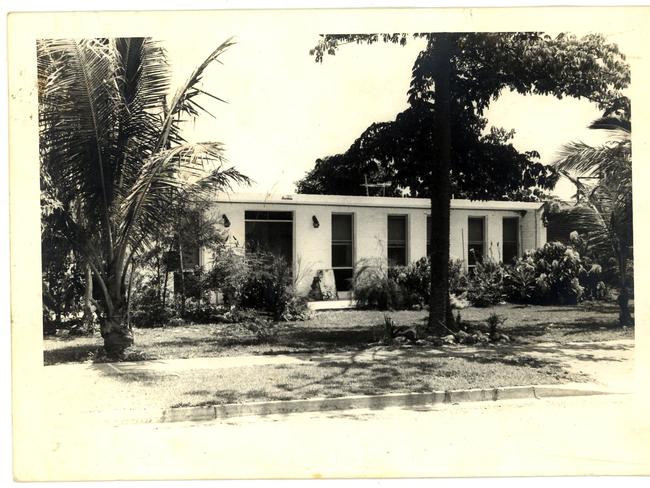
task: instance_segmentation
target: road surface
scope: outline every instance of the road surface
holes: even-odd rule
[[[647,403],[640,402],[635,395],[616,395],[454,404],[418,409],[392,408],[374,411],[362,410],[253,417],[198,423],[111,425],[99,418],[50,424],[40,438],[34,440],[25,464],[17,467],[16,475],[21,479],[65,479],[69,480],[124,479],[332,477],[386,477],[641,474],[650,474],[650,426]]]

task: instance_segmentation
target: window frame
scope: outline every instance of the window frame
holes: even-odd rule
[[[409,261],[409,224],[409,214],[387,214],[386,223],[386,228],[387,232],[386,237],[386,257],[387,263],[389,267],[400,266],[404,266],[408,265]],[[389,222],[391,218],[398,218],[404,220],[404,241],[403,245],[404,251],[404,264],[396,264],[391,266],[390,261],[388,255],[390,247],[396,248],[396,245],[391,246],[391,240],[389,237]]]
[[[249,222],[286,223],[291,223],[291,261],[290,265],[295,276],[296,250],[296,212],[293,210],[266,210],[252,209],[248,209],[244,209],[244,240],[243,247],[244,255],[248,254],[248,246],[246,236],[246,224]],[[246,218],[246,212],[266,212],[270,214],[272,213],[279,212],[290,214],[292,218],[282,219],[270,219],[250,218]]]
[[[476,266],[478,262],[482,262],[484,259],[486,254],[487,224],[487,216],[483,215],[468,215],[467,220],[467,267],[469,271],[472,271]],[[470,241],[470,234],[469,230],[470,226],[470,220],[474,219],[482,221],[482,240],[480,243],[482,249],[481,256],[480,255],[481,260],[474,263],[470,265],[471,245],[479,243],[479,241]]]
[[[505,256],[505,246],[506,242],[512,243],[513,242],[516,244],[516,248],[515,252],[514,259],[518,259],[521,255],[520,251],[521,247],[521,241],[520,230],[521,220],[519,216],[502,216],[502,226],[501,253],[502,263],[506,264],[510,264],[510,262],[506,263]],[[505,229],[504,222],[507,220],[516,221],[515,241],[507,241],[505,240],[504,229]]]
[[[354,212],[331,212],[330,219],[330,261],[331,269],[333,270],[336,278],[336,270],[351,270],[353,276],[354,274],[356,259],[356,220]],[[341,239],[334,240],[333,236],[334,228],[333,224],[335,216],[350,216],[350,240],[339,240]],[[351,266],[334,266],[333,261],[333,249],[335,244],[342,245],[340,244],[350,245],[351,253]]]

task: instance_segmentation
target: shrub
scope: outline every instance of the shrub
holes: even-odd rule
[[[471,304],[477,307],[485,307],[495,305],[503,301],[505,297],[503,280],[504,276],[504,268],[502,264],[486,257],[482,262],[478,262],[468,277],[467,297]]]
[[[517,260],[513,267],[508,270],[506,281],[506,289],[510,300],[525,303],[550,304],[576,304],[583,298],[585,289],[580,282],[580,276],[594,278],[599,269],[595,268],[585,269],[579,253],[571,247],[558,242],[551,242],[536,250],[526,252],[523,258]]]
[[[424,257],[415,262],[403,267],[397,267],[389,269],[389,274],[393,274],[397,283],[402,289],[402,297],[404,301],[404,305],[410,306],[417,305],[424,306],[429,302],[431,277],[430,274],[430,262],[428,258]]]
[[[513,265],[506,268],[504,279],[504,291],[509,301],[516,303],[530,303],[532,299],[535,295],[537,275],[532,260],[526,260],[522,259],[517,261]]]
[[[274,320],[296,319],[301,306],[299,301],[294,296],[292,269],[284,258],[275,256],[270,253],[262,252],[246,255],[247,276],[242,288],[240,306],[263,310],[271,314]]]
[[[381,261],[366,259],[357,264],[353,285],[354,296],[358,307],[362,308],[389,309],[402,309],[416,307],[423,307],[428,304],[430,295],[430,260],[426,257],[406,266],[396,266],[387,269]],[[449,268],[449,289],[452,305],[464,309],[467,305],[468,277],[462,261],[450,261]]]
[[[218,289],[222,294],[225,305],[240,307],[243,289],[246,283],[248,270],[244,257],[239,249],[228,246],[222,246],[216,251],[212,265],[205,278],[205,288],[214,290]]]
[[[449,264],[449,293],[459,297],[465,294],[468,289],[468,276],[465,270],[464,262],[461,260],[452,260]]]
[[[498,327],[504,323],[507,319],[496,313],[491,313],[488,317],[486,321],[489,331],[490,336],[494,339],[496,335]]]
[[[261,343],[268,343],[273,342],[277,339],[278,329],[276,323],[264,317],[257,316],[242,323],[243,327],[256,337],[257,341]]]
[[[167,306],[163,306],[159,296],[155,287],[144,284],[138,292],[133,294],[130,310],[130,321],[134,326],[143,328],[148,327],[160,327],[165,325],[172,318],[177,316],[176,312],[173,307]]]
[[[396,280],[396,274],[400,271],[394,270],[389,273],[381,261],[377,260],[366,259],[357,264],[353,278],[353,292],[357,306],[361,308],[372,308],[386,310],[400,309],[403,303],[402,291],[400,286]]]

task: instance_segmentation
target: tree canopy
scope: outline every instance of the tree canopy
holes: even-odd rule
[[[507,89],[520,93],[585,98],[605,109],[620,97],[620,92],[629,82],[629,69],[622,54],[615,45],[607,43],[603,35],[591,34],[581,38],[567,34],[552,36],[540,33],[457,33],[451,52],[451,190],[454,197],[474,199],[536,199],[540,191],[552,189],[559,176],[553,166],[540,164],[537,151],[518,152],[511,143],[514,131],[487,126],[488,122],[484,115],[485,109]],[[296,185],[299,193],[365,194],[363,183],[391,182],[385,193],[391,195],[429,196],[434,112],[433,56],[436,33],[413,35],[427,39],[427,47],[418,56],[414,64],[408,97],[410,106],[392,121],[372,123],[345,153],[317,159],[315,167]],[[405,34],[372,34],[368,35],[324,35],[311,53],[321,63],[325,54],[334,55],[340,45],[351,42],[372,44],[380,41],[405,44],[409,36]]]

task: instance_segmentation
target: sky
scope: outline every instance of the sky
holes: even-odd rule
[[[202,116],[187,128],[187,137],[195,142],[216,140],[225,143],[227,159],[241,172],[253,178],[254,183],[247,191],[280,194],[294,193],[296,181],[312,168],[316,159],[345,151],[372,122],[392,121],[397,114],[407,108],[407,95],[413,63],[424,46],[424,40],[409,40],[406,46],[378,43],[369,46],[352,44],[341,47],[335,56],[326,56],[323,63],[316,63],[308,51],[318,42],[318,36],[303,31],[291,32],[282,30],[259,33],[250,25],[235,36],[236,43],[204,75],[203,89],[227,101],[223,103],[203,98],[205,105],[215,117]],[[596,144],[604,142],[607,134],[587,129],[587,125],[601,114],[596,106],[587,100],[563,99],[505,92],[487,110],[488,124],[516,130],[513,145],[520,151],[537,150],[543,163],[552,163],[562,145],[573,140]],[[205,57],[231,34],[221,32],[189,34],[185,32],[183,37],[163,39],[173,71],[173,84],[180,84]],[[562,198],[569,199],[575,191],[570,182],[561,180],[554,192]],[[625,52],[625,34],[609,36]]]

